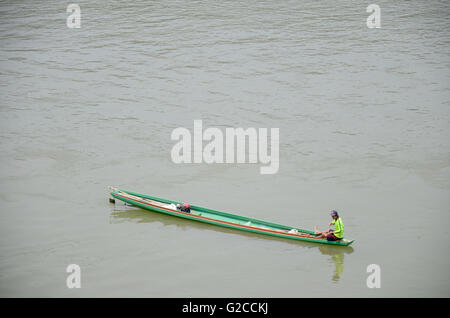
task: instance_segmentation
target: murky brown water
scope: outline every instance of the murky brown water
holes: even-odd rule
[[[381,29],[367,29],[366,3],[325,1],[119,1],[81,2],[81,29],[69,29],[66,25],[66,3],[51,1],[0,2],[0,231],[0,296],[127,297],[369,297],[450,296],[449,252],[450,128],[449,52],[450,8],[447,1],[381,1]],[[357,240],[349,249],[267,238],[196,223],[108,203],[107,189],[109,185],[293,226],[311,229],[316,225],[325,229],[329,221],[328,210],[338,209],[344,222],[346,236]],[[192,128],[194,119],[202,119],[205,127],[280,127],[280,171],[274,175],[259,175],[259,165],[176,165],[170,160],[171,132],[176,127]],[[66,266],[73,263],[81,265],[82,289],[66,288]],[[368,264],[381,265],[381,289],[369,289],[366,285]]]

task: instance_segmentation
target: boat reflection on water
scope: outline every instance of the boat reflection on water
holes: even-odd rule
[[[165,226],[175,226],[182,230],[187,229],[191,227],[202,228],[209,228],[212,226],[198,222],[195,222],[167,215],[160,213],[147,211],[122,202],[118,203],[117,200],[110,216],[110,222],[113,223],[131,222],[138,223],[153,223],[155,222],[163,224]]]
[[[318,246],[319,250],[323,255],[327,255],[331,256],[330,260],[335,264],[335,271],[333,276],[332,277],[332,281],[336,282],[336,284],[339,280],[341,275],[344,271],[344,260],[345,254],[350,254],[354,252],[353,247],[349,246],[342,247],[330,246]]]

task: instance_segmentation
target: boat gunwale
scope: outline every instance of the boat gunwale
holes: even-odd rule
[[[288,229],[294,229],[298,230],[305,235],[290,233],[286,233],[275,230],[261,228],[253,226],[249,226],[206,217],[189,213],[179,211],[175,211],[171,209],[159,206],[146,202],[123,196],[117,193],[111,192],[112,196],[122,200],[133,201],[128,203],[133,204],[135,203],[149,207],[153,210],[174,216],[181,217],[192,220],[200,221],[205,223],[232,228],[239,230],[244,230],[261,234],[266,234],[281,237],[313,242],[341,246],[348,246],[355,240],[346,240],[346,242],[328,241],[325,239],[314,238],[306,236],[311,234],[313,231],[304,230],[259,220],[217,211],[192,205],[191,208],[195,210],[201,209],[216,214],[224,216],[231,216],[236,217],[241,220],[255,221],[262,224],[276,226],[280,226],[287,230]],[[116,188],[120,191],[130,195],[146,199],[150,199],[168,204],[169,203],[178,203],[180,202],[170,200],[162,199],[148,195],[140,196],[139,193],[128,191]]]
[[[285,230],[295,229],[301,232],[308,234],[314,234],[314,232],[309,230],[298,228],[292,227],[285,225],[275,223],[253,218],[219,211],[207,208],[194,205],[191,204],[191,208],[198,211],[202,211],[215,214],[221,216],[233,218],[245,221],[248,221],[261,224],[261,225],[265,225]],[[181,204],[182,202],[165,199],[153,196],[125,190],[121,189],[117,190],[136,196],[166,203]]]

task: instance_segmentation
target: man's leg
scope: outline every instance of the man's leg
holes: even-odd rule
[[[320,235],[319,237],[321,238],[325,237],[329,234],[329,230],[325,231],[322,232],[318,230],[316,226],[314,228],[315,233],[313,234]]]

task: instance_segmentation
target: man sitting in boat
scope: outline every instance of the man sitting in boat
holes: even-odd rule
[[[343,239],[344,233],[344,226],[342,220],[339,216],[337,211],[332,209],[331,214],[333,221],[329,223],[329,226],[333,225],[335,226],[335,230],[330,229],[326,231],[322,232],[318,231],[316,226],[315,229],[314,227],[315,233],[313,234],[319,235],[318,238],[325,238],[326,236],[327,241],[339,241]]]
[[[177,204],[177,209],[182,212],[189,213],[190,213],[190,204],[188,203],[185,203],[181,204]]]

